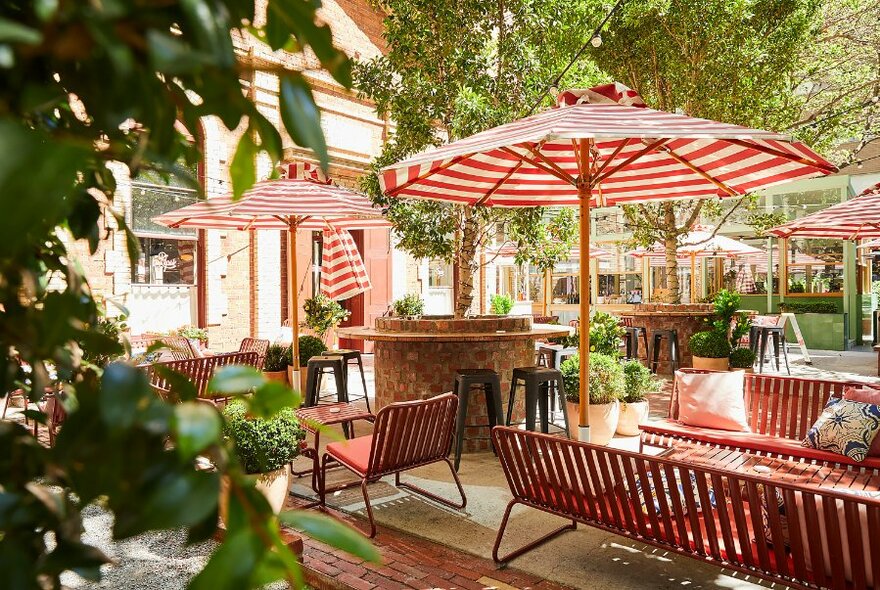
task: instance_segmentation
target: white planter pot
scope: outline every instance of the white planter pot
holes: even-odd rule
[[[620,406],[620,414],[616,432],[621,435],[626,436],[636,436],[640,433],[639,424],[646,422],[649,414],[649,405],[647,399],[646,401],[626,403],[621,401]]]
[[[590,429],[590,443],[600,445],[607,445],[617,429],[620,416],[620,403],[616,400],[608,404],[589,404],[588,410]],[[578,404],[572,403],[567,403],[567,409],[569,417],[569,425],[573,438],[578,439]]]
[[[276,514],[280,512],[287,498],[289,491],[289,479],[290,475],[288,467],[286,466],[275,471],[262,474],[259,474],[255,488],[264,494],[273,510]]]
[[[725,357],[723,358],[713,358],[693,356],[692,366],[696,369],[712,370],[717,371],[728,371],[729,359]]]

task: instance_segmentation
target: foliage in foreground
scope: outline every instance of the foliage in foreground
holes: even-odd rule
[[[0,587],[9,589],[58,588],[64,571],[96,580],[107,557],[82,540],[81,508],[99,499],[114,513],[113,539],[124,539],[150,530],[185,529],[190,543],[208,538],[216,531],[220,477],[228,477],[230,494],[226,537],[204,569],[190,583],[190,588],[233,589],[256,587],[280,579],[299,584],[299,566],[278,533],[282,521],[370,560],[378,555],[357,532],[315,515],[296,512],[275,516],[221,435],[223,419],[215,408],[195,400],[195,392],[185,379],[172,376],[178,404],[166,403],[152,392],[143,373],[124,363],[99,364],[123,352],[113,330],[103,323],[82,270],[66,251],[72,241],[83,240],[94,255],[102,240],[124,235],[133,265],[138,255],[138,243],[113,205],[117,175],[152,171],[196,184],[186,171],[201,157],[196,146],[176,126],[178,120],[196,137],[203,117],[214,116],[229,129],[245,129],[230,165],[235,195],[254,183],[257,153],[265,151],[273,162],[282,156],[281,134],[242,91],[240,78],[250,76],[254,65],[238,60],[232,38],[254,34],[276,50],[305,51],[344,85],[350,85],[350,63],[332,45],[329,27],[315,24],[316,3],[272,0],[263,28],[254,28],[254,3],[240,0],[171,0],[159,3],[122,0],[113,2],[6,2],[0,9],[0,229],[0,347],[4,354],[0,394],[22,388],[35,402],[54,381],[61,384],[68,417],[52,449],[41,447],[21,424],[0,422]],[[281,119],[293,140],[328,162],[317,109],[306,80],[299,72],[278,67]],[[232,367],[217,375],[209,388],[225,396],[255,391],[246,401],[251,414],[266,418],[298,401],[288,388],[278,383],[266,383],[256,371]],[[198,470],[198,455],[209,457],[217,471]],[[45,416],[32,410],[29,417],[45,422]],[[82,363],[84,349],[94,363]]]

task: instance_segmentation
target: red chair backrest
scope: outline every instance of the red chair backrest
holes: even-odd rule
[[[422,401],[402,402],[393,403],[383,408],[377,413],[373,431],[373,440],[368,475],[370,477],[378,477],[442,460],[448,455],[452,445],[458,400],[454,394],[448,393]]]
[[[811,379],[787,376],[747,373],[744,377],[744,392],[749,424],[753,432],[797,440],[803,439],[809,429],[816,421],[830,398],[842,396],[844,388],[855,384],[854,382]],[[674,383],[670,404],[669,417],[678,420],[678,391]],[[694,369],[680,369],[687,373],[705,373],[710,371]]]
[[[239,348],[239,352],[254,352],[258,354],[258,367],[261,368],[271,341],[265,339],[243,338]]]
[[[144,367],[147,373],[150,385],[160,390],[171,390],[171,385],[163,375],[156,370],[157,366],[164,367],[185,375],[195,387],[200,398],[207,398],[207,385],[217,368],[233,364],[250,366],[260,368],[258,364],[259,356],[254,352],[237,352],[214,355],[205,357],[170,361],[158,363]]]

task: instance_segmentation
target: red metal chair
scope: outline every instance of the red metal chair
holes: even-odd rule
[[[255,352],[258,356],[258,368],[262,368],[264,360],[270,344],[270,340],[249,338],[244,338],[241,342],[238,352]]]
[[[458,399],[454,394],[449,393],[422,401],[392,403],[378,412],[374,425],[373,435],[328,444],[322,459],[319,498],[321,506],[325,505],[326,494],[355,486],[359,482],[350,482],[331,488],[326,488],[326,473],[329,462],[338,462],[360,478],[360,483],[370,524],[370,538],[376,536],[376,527],[366,485],[393,473],[395,477],[395,485],[427,497],[445,505],[458,509],[465,508],[467,500],[459,479],[448,456],[452,445]],[[399,473],[441,461],[447,464],[463,501],[459,505],[418,487],[400,481]]]

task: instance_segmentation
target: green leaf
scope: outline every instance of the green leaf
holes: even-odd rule
[[[248,399],[250,413],[261,418],[270,418],[280,410],[287,407],[291,407],[295,408],[299,406],[301,400],[298,392],[293,391],[286,385],[277,381],[267,381],[256,389],[255,394]]]
[[[250,528],[243,528],[229,534],[221,545],[213,554],[210,560],[201,572],[191,580],[188,586],[189,590],[237,590],[249,587],[248,582],[262,555],[265,551],[255,533]]]
[[[151,493],[139,499],[141,507],[139,511],[118,515],[114,525],[114,534],[119,538],[125,538],[150,530],[167,529],[192,526],[200,523],[217,509],[219,492],[220,476],[215,472],[197,472],[190,469],[172,471],[169,463],[165,462],[163,477],[156,481]]]
[[[334,547],[339,548],[353,555],[365,560],[376,563],[381,563],[381,556],[377,550],[364,535],[343,523],[328,516],[302,510],[295,510],[280,513],[279,517],[280,521],[302,531],[311,537]]]
[[[239,199],[245,191],[252,187],[256,180],[256,167],[255,158],[258,151],[256,144],[255,144],[249,128],[240,139],[232,161],[230,167],[230,174],[233,186],[233,195],[234,199]]]
[[[301,146],[312,149],[319,160],[322,167],[326,170],[329,160],[325,138],[320,123],[320,113],[308,84],[301,75],[297,74],[282,77],[280,81],[280,105],[282,121],[294,142]]]
[[[0,17],[0,43],[19,43],[29,45],[36,45],[42,42],[42,34],[37,30],[8,19]]]
[[[207,403],[192,401],[176,405],[174,409],[174,422],[175,440],[178,451],[183,458],[191,458],[208,447],[219,442],[222,425],[221,419],[216,409]]]
[[[100,399],[100,412],[102,419],[108,428],[116,430],[124,430],[130,428],[134,423],[139,412],[152,395],[146,376],[143,372],[124,363],[117,362],[109,364],[105,367],[101,384]]]
[[[177,400],[186,402],[195,400],[198,396],[198,392],[195,386],[187,376],[160,363],[153,364],[153,370],[167,381],[171,391],[175,395]],[[165,348],[161,343],[156,343],[148,348],[148,352],[153,352]]]
[[[225,395],[233,395],[246,393],[264,384],[267,381],[260,371],[252,367],[237,365],[230,365],[217,370],[208,385],[208,392],[211,393]]]

